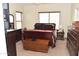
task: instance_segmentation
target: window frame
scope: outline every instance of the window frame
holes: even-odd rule
[[[46,11],[42,12],[38,12],[38,19],[40,23],[40,18],[39,14],[42,13],[49,13],[49,14],[48,18],[49,16],[48,20],[49,19],[48,23],[50,23],[50,13],[59,13],[59,27],[60,29],[61,21],[61,11]]]
[[[79,8],[75,8],[74,11],[74,15],[73,13],[74,17],[74,20],[72,21],[79,21],[78,19],[79,19],[78,15],[79,17],[78,11],[79,13]]]
[[[18,30],[17,26],[17,22],[21,22],[21,26],[20,30],[22,27],[22,12],[18,11],[16,11],[15,16],[15,20],[16,18],[16,13],[21,13],[21,21],[17,21],[16,19],[16,27]]]

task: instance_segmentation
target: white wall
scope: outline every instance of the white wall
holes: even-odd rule
[[[72,6],[74,5],[70,4],[66,3],[68,4],[65,3],[59,3],[55,4],[57,3],[54,3],[50,4],[52,3],[46,4],[48,3],[42,4],[38,3],[38,4],[31,3],[27,3],[21,4],[22,3],[16,4],[18,3],[14,4],[10,3],[12,4],[8,4],[11,6],[9,6],[10,10],[10,14],[16,15],[15,14],[16,11],[20,11],[23,12],[23,16],[22,23],[23,28],[26,27],[28,29],[34,29],[34,24],[38,22],[39,22],[38,12],[43,12],[47,11],[45,12],[50,11],[60,11],[61,12],[60,23],[60,24],[65,31],[65,33],[67,33],[68,26],[72,23],[73,15],[72,16],[73,12],[72,10],[73,10]],[[16,24],[14,25],[16,26]],[[65,35],[66,38],[66,34]],[[17,27],[15,27],[15,28],[16,28]]]
[[[6,41],[5,36],[4,26],[3,15],[3,10],[1,2],[0,4],[0,56],[7,56],[7,52],[6,43],[5,39]]]
[[[73,3],[72,6],[72,23],[75,19],[74,18],[75,9],[79,9],[79,3]]]
[[[23,27],[27,27],[27,29],[33,29],[34,28],[34,24],[38,22],[39,22],[38,13],[39,12],[52,11],[61,11],[61,14],[60,25],[62,25],[62,29],[63,27],[65,31],[67,34],[67,28],[71,23],[71,4],[67,4],[63,3],[65,4],[24,4],[24,14]],[[65,36],[66,36],[66,35],[65,34]]]
[[[15,17],[16,19],[15,15],[16,11],[22,12],[22,21],[23,19],[23,7],[21,3],[9,3],[9,10],[10,12],[9,13],[14,15],[14,20],[15,30],[16,28],[16,20]]]

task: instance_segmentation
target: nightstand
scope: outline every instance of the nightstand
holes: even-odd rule
[[[64,40],[64,30],[57,30],[57,40]]]

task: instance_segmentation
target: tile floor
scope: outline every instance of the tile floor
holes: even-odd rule
[[[69,56],[68,49],[67,51],[66,44],[66,39],[64,40],[57,40],[56,45],[56,47],[54,48],[49,47],[48,53],[38,52],[34,51],[26,50],[23,49],[22,42],[20,41],[16,43],[17,55],[18,56]]]

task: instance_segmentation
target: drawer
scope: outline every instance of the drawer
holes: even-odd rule
[[[79,35],[74,31],[69,31],[68,33],[74,37],[75,37],[75,39],[76,41]]]
[[[69,52],[71,56],[77,56],[78,55],[78,51],[76,47],[75,49],[72,44],[71,45],[69,41],[67,41],[67,47]]]
[[[76,37],[74,37],[70,34],[68,32],[67,37],[67,38],[71,40],[76,47],[77,45],[77,40],[74,38]]]

